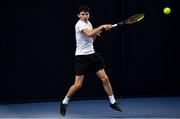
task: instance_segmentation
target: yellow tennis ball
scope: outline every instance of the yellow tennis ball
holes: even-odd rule
[[[169,7],[165,7],[163,11],[165,15],[166,14],[167,15],[171,13],[171,9]]]

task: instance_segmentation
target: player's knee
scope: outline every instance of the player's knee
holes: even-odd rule
[[[103,76],[101,79],[103,83],[108,83],[109,79],[108,76]]]
[[[80,89],[82,87],[82,83],[75,83],[74,86],[78,89]]]

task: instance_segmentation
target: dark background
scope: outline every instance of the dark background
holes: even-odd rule
[[[44,0],[42,1],[38,0],[36,1],[17,1],[1,2],[0,7],[1,18],[0,37],[0,97],[0,102],[34,101],[47,100],[61,100],[65,95],[69,87],[74,82],[74,61],[75,43],[74,26],[77,21],[77,9],[80,5],[85,4],[91,6],[91,16],[90,20],[94,27],[107,23],[116,23],[134,14],[143,12],[146,16],[141,22],[127,26],[119,27],[103,33],[95,42],[95,50],[103,56],[107,67],[106,71],[112,84],[114,91],[116,97],[138,97],[161,96],[180,96],[179,76],[180,58],[178,57],[180,49],[178,44],[179,36],[179,0],[102,0]],[[83,88],[74,96],[74,99],[83,99],[106,98],[101,82],[91,71],[85,77]],[[172,11],[170,15],[163,14],[163,7],[170,6]]]

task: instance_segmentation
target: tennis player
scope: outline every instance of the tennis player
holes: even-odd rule
[[[90,13],[90,9],[88,6],[84,5],[83,5],[79,7],[78,11],[78,15],[79,19],[75,26],[76,45],[75,60],[75,74],[76,72],[74,84],[70,87],[65,97],[62,101],[60,105],[60,114],[63,116],[65,116],[66,112],[66,107],[67,109],[68,102],[73,95],[81,88],[84,78],[86,71],[91,70],[95,72],[102,82],[104,89],[106,93],[109,98],[110,102],[110,108],[116,111],[120,112],[121,110],[117,103],[115,99],[111,85],[108,77],[105,71],[105,66],[103,58],[97,52],[96,54],[93,47],[93,43],[98,35],[104,30],[108,30],[112,28],[112,26],[113,25],[109,24],[102,25],[94,29],[93,29],[92,25],[89,20]]]

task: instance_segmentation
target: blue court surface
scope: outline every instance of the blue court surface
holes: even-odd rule
[[[123,112],[114,112],[113,110],[109,109],[109,101],[108,99],[86,100],[71,100],[68,105],[67,109],[67,113],[65,117],[62,117],[59,113],[59,106],[60,102],[39,102],[27,103],[5,104],[0,104],[0,119],[14,119],[25,118],[32,119],[30,118],[36,119],[34,118],[41,119],[46,118],[53,119],[57,119],[61,118],[66,119],[95,119],[93,118],[102,119],[111,119],[124,118],[122,119],[131,118],[137,118],[135,119],[142,118],[149,118],[147,119],[154,118],[152,119],[159,118],[170,118],[168,119],[175,118],[180,118],[180,97],[153,97],[151,98],[127,98],[117,99],[118,102]]]

